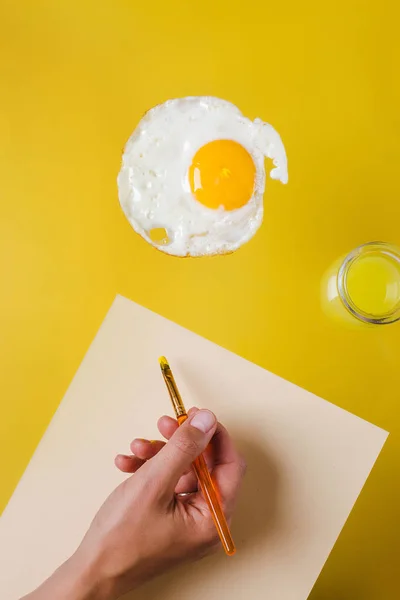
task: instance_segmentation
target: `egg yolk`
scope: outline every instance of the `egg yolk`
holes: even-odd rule
[[[252,157],[244,147],[232,140],[215,140],[201,147],[195,155],[189,170],[189,181],[192,192],[197,201],[212,209],[217,209],[222,206],[227,211],[238,209],[245,205],[253,195],[256,171]]]

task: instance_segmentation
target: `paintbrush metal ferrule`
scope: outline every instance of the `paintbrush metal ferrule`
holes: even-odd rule
[[[178,418],[186,415],[186,411],[181,397],[167,359],[163,355],[159,360],[160,365],[163,377],[166,384],[177,419]]]

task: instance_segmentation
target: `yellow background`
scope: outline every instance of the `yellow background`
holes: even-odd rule
[[[331,261],[360,243],[379,238],[400,243],[400,185],[398,175],[400,120],[398,16],[394,2],[321,2],[288,0],[280,3],[206,0],[196,3],[179,1],[91,0],[0,0],[0,237],[1,293],[0,297],[1,509],[6,503],[117,292],[136,301],[392,432],[380,459],[312,595],[313,600],[392,599],[398,595],[398,557],[400,553],[400,494],[398,473],[400,453],[399,379],[400,369],[400,326],[354,331],[338,327],[323,316],[319,302],[319,281]],[[196,260],[173,259],[156,252],[136,236],[120,210],[115,182],[125,141],[146,109],[173,96],[215,94],[236,103],[249,118],[258,116],[272,123],[283,137],[289,157],[289,186],[268,181],[265,221],[261,230],[249,244],[230,257]]]

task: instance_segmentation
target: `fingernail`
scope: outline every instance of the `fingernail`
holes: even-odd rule
[[[215,415],[211,412],[207,410],[199,410],[190,422],[191,426],[198,429],[204,433],[208,433],[212,429],[216,423],[216,419]]]

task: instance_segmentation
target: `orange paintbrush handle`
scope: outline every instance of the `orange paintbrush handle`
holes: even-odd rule
[[[204,497],[207,503],[217,531],[226,554],[233,555],[236,550],[228,525],[209,472],[203,455],[201,455],[193,462],[193,467],[197,477]],[[178,418],[179,426],[187,419],[187,415],[183,415]]]

